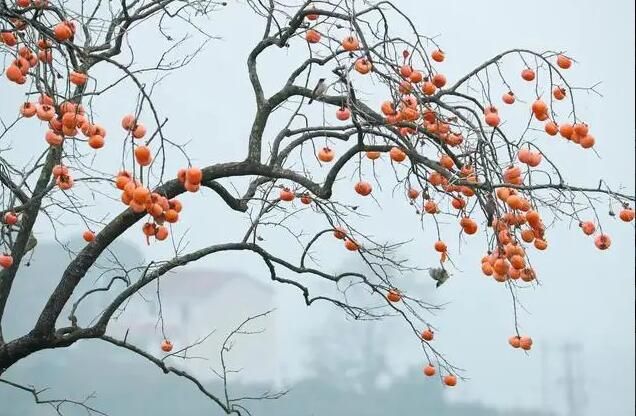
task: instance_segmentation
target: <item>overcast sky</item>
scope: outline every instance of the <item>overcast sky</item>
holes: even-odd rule
[[[533,262],[543,284],[535,290],[522,291],[521,300],[528,312],[520,312],[522,332],[532,335],[536,344],[529,356],[508,347],[506,340],[513,330],[512,305],[508,290],[481,275],[478,262],[485,249],[479,236],[463,245],[459,256],[457,240],[451,246],[457,268],[451,281],[436,292],[427,276],[411,276],[407,286],[429,300],[450,304],[432,320],[439,330],[438,345],[450,361],[465,369],[470,381],[447,393],[451,400],[483,401],[503,408],[514,406],[564,408],[562,345],[570,342],[583,348],[575,363],[584,376],[576,380],[589,399],[584,415],[634,415],[634,227],[608,217],[604,208],[599,212],[614,243],[606,253],[595,249],[592,240],[583,236],[575,223],[557,224],[548,231],[549,251],[534,255]],[[593,127],[598,155],[537,135],[537,143],[561,167],[570,184],[595,186],[600,178],[634,193],[634,3],[630,1],[601,2],[586,0],[515,2],[499,0],[489,2],[396,0],[423,33],[435,37],[448,56],[443,68],[450,81],[504,49],[564,50],[578,62],[567,74],[578,87],[602,82],[598,88],[604,97],[578,92],[577,112]],[[190,66],[166,79],[153,93],[162,115],[170,119],[166,130],[176,141],[192,141],[186,148],[198,165],[244,158],[254,103],[245,68],[246,55],[261,34],[260,23],[246,5],[232,2],[225,10],[211,16],[205,28],[222,39],[211,41]],[[327,319],[336,319],[323,305],[307,309],[297,291],[274,285],[278,358],[277,381],[293,381],[305,376],[309,338],[322,331],[336,344],[340,336],[329,329]],[[425,268],[437,260],[430,247],[436,238],[429,227],[421,230],[417,216],[403,198],[393,198],[388,182],[383,193],[375,192],[378,204],[352,196],[349,179],[337,185],[335,196],[358,204],[371,218],[358,221],[378,240],[412,240],[400,253]],[[213,192],[183,196],[186,207],[176,233],[188,231],[192,249],[216,242],[236,240],[245,231],[246,219],[228,212]],[[397,319],[381,325],[387,355],[397,373],[418,371],[424,362],[417,343]],[[120,155],[117,126],[127,104],[135,99],[121,88],[116,94],[95,103],[100,117],[111,133],[95,164],[111,172]],[[267,93],[272,92],[286,76],[282,63],[303,59],[307,49],[297,43],[297,47],[269,54],[259,61]],[[268,273],[256,257],[233,254],[204,260],[197,266],[240,271],[266,283]],[[355,257],[336,244],[320,245],[325,267],[335,270],[353,263]],[[138,228],[125,236],[143,249],[146,258],[170,255],[166,246],[145,247]],[[294,254],[297,248],[281,235],[266,236],[266,244],[275,251]],[[159,39],[147,27],[131,37],[133,46],[153,45]],[[60,239],[67,239],[84,229],[80,224],[62,229]],[[14,152],[25,158],[31,149],[14,137]],[[190,323],[206,334],[211,322]],[[115,213],[119,206],[104,204],[97,209]],[[382,98],[369,95],[368,104],[377,108]],[[38,238],[51,237],[42,221]],[[517,61],[503,65],[514,72],[520,70]],[[268,365],[267,371],[253,373],[263,379],[273,372]],[[505,109],[504,116],[514,119],[514,111]],[[170,166],[175,169],[185,163],[181,159]],[[391,178],[389,169],[380,167],[380,172]],[[319,116],[320,105],[312,109]],[[136,57],[143,60],[145,50]],[[18,94],[13,86],[9,94]]]

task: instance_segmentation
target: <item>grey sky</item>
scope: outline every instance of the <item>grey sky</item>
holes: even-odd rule
[[[608,217],[601,209],[602,223],[614,242],[610,250],[600,253],[574,223],[557,224],[547,232],[550,247],[546,253],[533,253],[532,260],[543,285],[522,292],[521,301],[528,311],[520,314],[521,329],[534,337],[535,346],[529,356],[508,347],[506,338],[513,333],[512,304],[508,290],[483,276],[478,266],[485,246],[479,235],[462,243],[460,256],[456,236],[450,248],[457,267],[451,280],[435,293],[427,274],[405,277],[405,286],[429,300],[450,304],[432,320],[439,330],[438,345],[450,361],[467,370],[470,381],[447,393],[451,400],[481,401],[502,407],[542,405],[542,357],[547,360],[549,393],[546,405],[562,409],[564,393],[558,379],[563,373],[561,346],[566,341],[581,344],[583,351],[578,362],[585,376],[584,390],[589,399],[586,415],[634,415],[634,227]],[[450,81],[503,50],[517,47],[539,50],[564,50],[578,62],[567,74],[576,86],[589,86],[599,81],[603,98],[579,91],[577,110],[592,127],[599,156],[537,133],[536,142],[560,167],[573,185],[596,185],[600,177],[634,192],[634,3],[630,1],[600,2],[586,0],[515,2],[500,0],[487,2],[396,0],[424,34],[435,37],[448,56],[443,68]],[[211,41],[190,67],[167,78],[154,93],[162,115],[171,118],[166,131],[178,141],[193,140],[186,149],[198,165],[244,158],[254,102],[245,67],[246,54],[261,34],[261,23],[245,5],[233,3],[223,11],[210,17],[209,30],[223,39]],[[336,344],[340,336],[329,329],[329,319],[338,319],[322,305],[306,309],[298,292],[287,287],[273,286],[276,324],[277,368],[254,369],[254,377],[265,378],[274,371],[280,381],[292,381],[304,377],[309,337],[322,332]],[[380,206],[352,195],[349,176],[336,187],[336,196],[359,205],[371,218],[359,221],[378,240],[414,239],[400,252],[411,261],[425,268],[437,260],[431,248],[436,238],[429,224],[421,231],[417,217],[398,189],[392,197],[392,185],[387,183],[383,193],[374,192]],[[246,219],[228,212],[213,192],[183,196],[186,207],[176,233],[188,232],[192,249],[214,242],[235,240],[245,231]],[[397,318],[381,324],[387,351],[396,373],[419,372],[424,361],[416,341]],[[106,148],[97,156],[96,164],[112,171],[112,162],[120,157],[118,122],[132,96],[120,89],[115,96],[98,100],[96,107],[109,131]],[[306,50],[298,40],[289,51],[279,50],[259,60],[266,90],[272,92],[286,76],[282,65],[304,57]],[[257,258],[234,253],[204,260],[196,266],[243,272],[262,282],[268,282],[266,270]],[[355,255],[345,252],[339,244],[325,243],[319,246],[324,266],[333,271],[354,261]],[[299,251],[284,234],[265,234],[269,247],[294,256]],[[209,321],[190,324],[190,332],[203,334],[226,323]],[[134,46],[152,44],[151,31],[145,28],[131,38]],[[170,255],[168,246],[141,247],[147,258]],[[511,109],[501,109],[515,129],[524,116]],[[513,59],[503,64],[512,79],[520,68],[520,62]],[[80,234],[82,225],[63,229],[61,240]],[[28,145],[14,138],[15,151],[24,157],[29,152]],[[134,228],[126,237],[140,245],[144,244],[139,228]],[[383,98],[369,95],[367,103],[376,108]],[[104,204],[98,210],[116,212],[121,206]],[[171,173],[185,162],[180,160],[169,164]],[[314,104],[315,118],[319,121],[321,104]],[[379,172],[391,178],[386,162]],[[138,59],[152,54],[152,47]],[[210,225],[201,228],[202,217]],[[46,240],[48,231],[37,236]],[[528,92],[520,98],[533,99]],[[239,190],[245,182],[235,181]]]

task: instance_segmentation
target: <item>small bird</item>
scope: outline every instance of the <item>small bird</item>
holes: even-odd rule
[[[487,219],[487,226],[490,227],[492,226],[495,214],[496,208],[496,203],[493,197],[489,192],[485,196],[485,200],[484,209]]]
[[[38,241],[34,235],[32,234],[34,233],[30,233],[27,243],[25,246],[24,252],[25,254],[30,251],[34,249],[38,243]]]
[[[309,104],[311,104],[314,100],[315,99],[320,97],[326,92],[328,87],[326,83],[325,82],[325,78],[320,78],[318,82],[312,92],[312,95],[308,103]]]
[[[450,276],[446,270],[442,268],[433,268],[429,269],[429,275],[430,275],[432,279],[436,281],[436,287],[439,288],[442,284],[448,280]]]

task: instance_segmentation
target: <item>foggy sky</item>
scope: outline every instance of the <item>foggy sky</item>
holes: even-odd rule
[[[481,401],[504,408],[515,406],[564,408],[562,345],[567,342],[581,345],[582,352],[577,362],[584,377],[578,379],[589,399],[585,415],[634,415],[634,227],[608,217],[604,209],[599,210],[605,228],[614,241],[609,251],[599,252],[574,223],[558,224],[548,230],[549,250],[531,255],[542,286],[522,291],[520,321],[523,332],[532,335],[536,345],[528,356],[507,346],[507,339],[513,332],[512,304],[508,290],[483,276],[478,265],[484,250],[483,238],[466,239],[459,250],[458,241],[448,237],[456,266],[452,279],[437,292],[427,275],[404,276],[406,286],[428,300],[449,304],[431,320],[438,329],[437,345],[451,362],[465,369],[470,381],[446,392],[451,400]],[[487,2],[396,0],[424,34],[435,36],[448,56],[442,68],[451,81],[504,49],[516,48],[564,51],[578,62],[565,75],[577,86],[590,86],[601,80],[602,98],[579,90],[576,109],[591,126],[599,156],[543,134],[534,134],[537,143],[555,161],[571,184],[595,186],[600,178],[634,193],[634,2],[556,1],[513,2],[501,0]],[[153,95],[162,115],[170,118],[166,132],[179,142],[190,141],[187,150],[197,165],[242,159],[245,154],[254,102],[246,72],[246,55],[261,35],[261,22],[246,5],[232,3],[222,11],[213,15],[206,27],[221,39],[211,41],[189,67],[174,74],[157,87]],[[430,246],[437,238],[429,226],[421,230],[417,216],[403,198],[392,197],[391,173],[386,163],[379,171],[388,179],[383,193],[373,192],[380,206],[352,195],[349,168],[336,188],[335,196],[358,204],[371,219],[355,220],[379,240],[414,239],[400,253],[424,268],[437,260]],[[306,308],[298,291],[287,287],[273,286],[276,306],[277,382],[299,380],[306,374],[307,342],[319,331],[338,345],[339,335],[329,330],[330,308],[318,305]],[[248,223],[244,217],[229,212],[211,190],[199,195],[184,195],[185,208],[176,232],[187,232],[191,249],[240,238]],[[398,319],[379,324],[384,337],[386,355],[397,375],[419,370],[424,361],[416,341]],[[95,104],[101,120],[111,132],[95,163],[109,172],[120,157],[118,121],[134,97],[121,88],[115,96],[100,98]],[[281,62],[297,62],[305,56],[306,48],[298,41],[288,50],[277,50],[258,60],[267,95],[280,86],[287,73],[280,70]],[[203,260],[196,266],[239,271],[265,283],[270,277],[258,258],[234,253]],[[355,262],[354,255],[344,251],[340,245],[327,243],[319,245],[325,268],[335,270]],[[269,236],[264,232],[269,247],[291,255],[298,251],[283,234]],[[130,38],[133,46],[150,45],[157,40],[152,29],[143,28]],[[141,247],[146,258],[171,255],[168,246]],[[70,224],[57,235],[63,240],[82,232],[82,224]],[[29,157],[29,145],[14,137],[14,153],[23,158]],[[524,115],[511,109],[501,109],[504,118],[509,117],[514,129],[515,117],[525,123]],[[138,227],[125,236],[136,244],[144,244]],[[203,334],[218,322],[190,323]],[[518,59],[503,64],[513,74],[521,69]],[[104,204],[98,211],[117,213],[121,205]],[[365,102],[376,109],[383,98],[370,95]],[[272,369],[251,372],[255,378],[268,379]],[[330,74],[327,67],[314,72],[311,79]],[[186,163],[175,155],[172,171]],[[140,61],[153,53],[144,51],[137,56]],[[322,106],[313,104],[317,121]],[[37,237],[44,240],[51,235],[43,230]],[[12,87],[9,95],[19,96],[18,88]],[[547,382],[547,397],[542,389],[542,379]],[[40,231],[49,226],[42,221],[38,224]],[[201,227],[200,218],[206,218],[207,227]],[[235,181],[240,190],[245,181]],[[327,288],[317,283],[312,289]]]

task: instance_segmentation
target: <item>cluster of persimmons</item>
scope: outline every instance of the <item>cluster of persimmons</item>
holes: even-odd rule
[[[494,250],[488,251],[481,261],[481,269],[484,275],[491,276],[498,282],[505,282],[509,279],[532,283],[536,275],[527,258],[528,245],[542,251],[548,248],[544,222],[529,193],[524,191],[524,170],[538,167],[543,161],[542,153],[527,146],[517,149],[516,162],[502,168],[503,184],[495,190],[496,199],[503,210],[491,223],[496,242]],[[400,80],[396,86],[400,96],[398,104],[393,100],[384,101],[380,107],[387,125],[398,127],[399,134],[404,137],[423,131],[451,148],[459,148],[465,141],[460,131],[453,131],[453,125],[431,106],[420,102],[413,92],[418,91],[424,96],[433,96],[447,85],[447,77],[441,73],[425,75],[426,71],[416,69],[406,62],[410,52],[404,50],[405,63],[395,69]],[[470,164],[456,165],[456,159],[448,154],[441,154],[438,163],[451,174],[446,176],[435,170],[429,173],[427,181],[441,196],[437,201],[431,198],[430,188],[426,193],[410,186],[407,190],[407,198],[414,201],[423,195],[422,212],[432,215],[438,215],[440,199],[447,199],[459,218],[459,226],[466,235],[477,233],[479,223],[468,215],[467,207],[471,198],[475,196],[475,188],[468,185],[455,185],[447,178],[458,177],[465,183],[478,183],[478,175]],[[559,136],[585,149],[593,148],[595,141],[588,125],[582,122],[556,122],[556,116],[546,102],[539,97],[530,106],[533,117],[543,123],[543,129],[548,136]],[[580,221],[579,226],[585,235],[593,235],[595,247],[605,251],[612,244],[609,235],[598,231],[594,221]],[[497,108],[490,103],[483,106],[483,122],[492,129],[499,129],[502,121]],[[344,241],[346,249],[356,251],[362,248],[342,227],[335,227],[333,236]],[[355,58],[353,69],[364,76],[374,71],[373,63],[364,55]],[[508,340],[512,347],[530,351],[533,340],[527,336],[515,335]],[[360,42],[354,35],[343,38],[340,46],[347,52],[361,51]],[[406,150],[396,145],[387,153],[392,162],[398,164],[408,159]],[[362,196],[369,196],[374,190],[369,182],[362,180],[354,184],[354,191]],[[317,152],[317,158],[324,163],[332,162],[336,157],[335,151],[327,146]],[[563,54],[555,55],[554,66],[567,71],[572,65],[572,60]],[[618,216],[623,222],[634,221],[634,209],[623,203]],[[322,38],[318,30],[312,28],[305,31],[305,39],[311,44],[319,44]],[[432,248],[441,255],[442,262],[447,259],[448,245],[439,239]],[[343,105],[335,113],[336,120],[345,121],[351,119],[351,110]],[[554,86],[551,92],[553,100],[560,101],[566,98],[567,90],[560,86]],[[527,66],[521,70],[520,77],[528,83],[536,79],[536,72]],[[394,287],[385,296],[390,303],[400,302],[404,296]],[[501,97],[503,105],[513,105],[518,101],[512,91],[505,91]],[[434,63],[445,62],[446,54],[437,48],[429,56]],[[293,192],[286,188],[281,191],[281,199],[287,201],[293,200]],[[365,156],[372,161],[379,159],[383,153],[369,150]],[[450,373],[443,380],[449,386],[456,385],[457,379]],[[430,364],[423,369],[428,377],[436,374],[436,368]],[[427,330],[422,333],[423,342],[433,341],[432,331]],[[308,20],[316,20],[318,16],[310,14]],[[404,122],[413,123],[416,127],[404,126]]]

